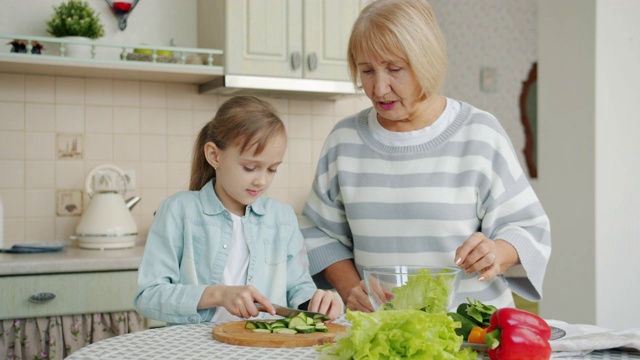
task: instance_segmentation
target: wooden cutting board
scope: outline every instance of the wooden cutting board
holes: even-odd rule
[[[246,321],[232,322],[218,325],[213,328],[212,335],[214,339],[227,344],[256,347],[282,348],[307,347],[333,342],[336,335],[345,332],[348,328],[344,325],[329,323],[326,324],[329,330],[328,332],[317,332],[305,334],[256,333],[244,328]]]

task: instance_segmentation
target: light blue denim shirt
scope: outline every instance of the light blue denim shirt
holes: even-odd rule
[[[171,196],[160,204],[148,235],[143,256],[138,272],[138,291],[134,301],[134,308],[144,317],[173,324],[196,323],[210,321],[216,308],[197,310],[197,304],[207,286],[220,284],[232,241],[233,220],[214,192],[212,179],[199,191],[182,191]],[[241,219],[250,255],[246,284],[254,286],[273,303],[295,307],[309,300],[317,289],[309,273],[309,264],[304,241],[299,229],[296,216],[291,207],[262,195],[251,205],[247,206],[245,214]]]

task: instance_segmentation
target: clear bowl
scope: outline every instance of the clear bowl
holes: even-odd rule
[[[367,291],[374,310],[421,310],[432,313],[447,311],[456,295],[461,276],[461,269],[457,267],[443,267],[408,265],[389,265],[385,266],[374,266],[362,268]]]

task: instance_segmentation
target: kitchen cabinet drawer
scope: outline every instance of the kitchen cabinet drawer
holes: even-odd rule
[[[0,277],[0,319],[32,318],[36,317],[109,312],[133,310],[133,301],[137,288],[137,271],[109,271],[107,272],[75,273],[44,275],[10,276]],[[30,300],[31,296],[38,293],[50,293],[55,294],[55,298],[45,302],[37,303]]]

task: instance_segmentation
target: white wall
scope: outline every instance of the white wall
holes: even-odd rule
[[[640,27],[634,15],[640,13],[640,2],[629,0],[539,0],[539,83],[538,88],[540,147],[538,193],[551,219],[553,250],[544,288],[544,297],[540,309],[542,316],[577,323],[593,323],[604,327],[619,328],[637,327],[640,322],[640,311],[635,311],[640,293],[640,270],[638,236],[640,229],[637,206],[640,196],[640,172],[634,164],[638,164],[640,127],[634,105],[637,101],[636,85],[640,79],[640,45],[639,41]]]
[[[640,22],[637,17],[640,12],[640,2],[632,0],[596,0],[596,44],[595,109],[596,127],[595,131],[596,167],[595,182],[596,186],[595,207],[596,226],[595,230],[596,242],[596,323],[615,328],[640,327],[640,310],[629,310],[637,309],[640,296],[640,211],[638,205],[640,201],[640,116],[637,110],[639,92],[636,88],[640,82]]]

